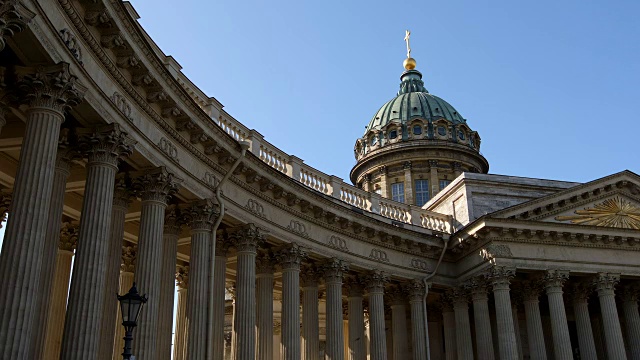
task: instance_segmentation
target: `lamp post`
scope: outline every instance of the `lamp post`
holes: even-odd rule
[[[120,304],[121,312],[123,321],[122,324],[125,328],[125,334],[124,341],[125,341],[123,353],[123,359],[128,360],[132,359],[132,352],[131,354],[133,335],[132,337],[133,330],[137,325],[137,321],[143,304],[147,302],[147,299],[146,295],[140,296],[137,290],[135,282],[134,282],[132,287],[127,294],[122,296],[118,295],[117,297]]]

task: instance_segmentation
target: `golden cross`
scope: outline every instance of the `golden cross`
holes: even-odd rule
[[[411,50],[409,40],[410,40],[410,36],[411,34],[409,30],[406,30],[406,34],[404,38],[405,42],[406,42],[407,50],[407,58],[410,58]]]

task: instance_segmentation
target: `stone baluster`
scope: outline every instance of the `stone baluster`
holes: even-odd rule
[[[318,303],[319,297],[318,282],[320,275],[319,271],[314,266],[310,265],[304,268],[301,272],[302,304],[302,356],[302,360],[319,360],[319,324]]]
[[[300,315],[299,311],[300,299],[299,274],[301,260],[307,256],[306,251],[297,244],[293,243],[283,247],[276,255],[279,263],[282,268],[282,280],[283,284],[282,299],[282,317],[281,321],[282,325],[281,356],[281,360],[298,360],[301,358],[300,343]]]
[[[344,272],[348,270],[348,264],[342,260],[333,258],[322,265],[326,289],[326,345],[325,358],[328,360],[344,360],[344,344],[343,321],[342,292],[342,280]]]
[[[365,360],[366,358],[365,337],[363,300],[364,288],[361,281],[356,277],[351,277],[346,283],[349,320],[348,318],[349,330],[349,360]]]
[[[160,285],[159,319],[157,337],[157,359],[164,360],[170,360],[173,335],[174,295],[176,291],[176,287],[175,272],[177,260],[177,246],[184,219],[176,205],[171,205],[166,209],[165,214],[162,249]]]
[[[492,286],[496,311],[496,318],[497,326],[499,351],[501,359],[518,359],[517,341],[515,336],[515,332],[509,287],[510,281],[515,275],[515,269],[499,266],[494,266],[487,272],[486,276]]]
[[[524,281],[522,288],[523,302],[525,310],[525,314],[528,338],[529,352],[531,360],[547,360],[542,324],[539,307],[539,297],[542,290],[542,284],[537,281]]]
[[[40,289],[37,294],[43,294],[39,299],[37,307],[36,324],[46,324],[51,297],[44,294],[51,294],[54,278],[56,262],[63,211],[66,184],[70,171],[71,160],[79,156],[76,150],[69,144],[69,129],[62,129],[58,145],[58,151],[56,159],[48,222],[43,251],[43,259],[40,280]],[[34,349],[33,353],[35,358],[42,359],[45,355],[44,351],[46,338],[46,326],[38,326],[36,329]]]
[[[209,200],[201,200],[193,203],[182,211],[186,224],[190,228],[191,240],[191,247],[189,269],[189,292],[187,309],[189,321],[187,359],[194,360],[206,358],[207,342],[211,340],[207,337],[207,323],[209,256],[212,225],[211,219],[214,212],[213,203]]]
[[[109,254],[107,260],[105,302],[103,317],[101,324],[101,337],[99,346],[100,360],[110,360],[116,355],[120,355],[120,351],[114,353],[114,338],[117,328],[112,325],[121,316],[118,302],[114,300],[114,293],[118,293],[119,289],[122,248],[124,233],[125,219],[127,211],[133,195],[129,180],[125,174],[120,174],[116,178],[113,201],[111,231],[109,238]],[[116,326],[121,326],[121,324],[116,324]]]
[[[213,320],[213,334],[212,336],[213,360],[223,360],[225,351],[224,325],[225,319],[225,293],[227,256],[229,251],[230,243],[223,233],[219,233],[216,238],[216,245],[214,271],[214,286],[212,296],[214,297]]]
[[[390,297],[392,324],[391,328],[392,334],[392,359],[406,359],[410,357],[408,347],[408,337],[406,317],[406,311],[407,295],[405,291],[398,287],[394,287],[390,293]]]
[[[21,1],[17,1],[6,1],[0,9],[0,21],[2,24],[2,30],[0,33],[0,52],[6,47],[6,38],[10,37],[19,32],[21,32],[27,28],[30,22],[35,16],[36,14],[28,9]]]
[[[457,288],[452,291],[451,296],[453,300],[453,304],[455,317],[455,321],[456,341],[458,357],[459,360],[473,360],[474,357],[473,352],[472,340],[470,328],[470,322],[468,310],[468,305],[469,299],[468,292],[461,288]]]
[[[458,360],[456,338],[456,327],[455,314],[453,306],[452,292],[448,292],[441,296],[441,301],[444,331],[445,349],[445,354],[446,360]]]
[[[562,288],[564,283],[569,277],[569,272],[562,270],[547,270],[545,277],[545,287],[548,298],[552,332],[554,353],[556,359],[573,359],[566,314],[563,297],[563,292]]]
[[[111,124],[94,129],[78,129],[80,148],[85,150],[88,156],[86,183],[85,187],[79,238],[70,290],[61,357],[65,359],[98,359],[102,320],[105,310],[105,306],[109,249],[115,181],[119,158],[131,153],[134,141],[115,124]]]
[[[8,222],[0,255],[0,289],[21,289],[21,291],[3,291],[0,295],[0,313],[7,314],[0,319],[0,353],[8,358],[21,359],[33,357],[36,342],[41,340],[36,338],[35,319],[39,302],[40,280],[48,219],[50,210],[56,153],[61,125],[64,119],[64,111],[80,102],[85,89],[76,82],[76,77],[69,74],[69,65],[64,62],[53,66],[33,68],[17,68],[17,87],[23,91],[21,98],[28,101],[26,127],[22,143],[12,196],[11,216]]]
[[[47,360],[58,360],[60,356],[62,337],[64,326],[67,298],[72,261],[77,244],[79,227],[78,223],[65,223],[60,231],[60,234],[56,259],[55,272],[51,291],[48,315],[48,319],[46,323],[46,337],[44,349],[44,355],[42,359]]]
[[[272,255],[268,250],[260,254],[256,261],[256,287],[257,297],[256,320],[256,359],[261,360],[273,360],[273,325],[274,319],[273,312],[274,266],[274,260]]]
[[[119,287],[118,294],[126,294],[133,285],[137,252],[137,245],[132,246],[125,242],[123,242],[121,248],[121,261]],[[113,342],[113,360],[121,360],[124,346],[124,340],[123,338],[125,334],[122,317],[121,311],[118,311],[117,316],[117,320],[115,324],[115,338]]]
[[[255,309],[256,289],[256,257],[258,244],[263,241],[263,236],[260,229],[251,223],[240,227],[232,232],[231,237],[237,251],[236,301],[234,311],[235,350],[233,350],[235,355],[235,360],[255,360],[255,337],[256,313]]]
[[[626,341],[629,351],[628,355],[631,360],[640,360],[640,317],[638,309],[638,301],[640,297],[640,287],[636,284],[631,284],[624,287],[621,297],[623,304],[623,309],[626,326]]]
[[[620,274],[604,273],[599,273],[594,280],[594,285],[598,294],[602,316],[607,347],[608,360],[626,360],[627,358],[620,324],[615,299],[615,287],[618,283],[620,279]]]
[[[388,280],[388,275],[381,271],[375,270],[367,275],[367,290],[369,297],[370,325],[370,360],[387,360],[387,348],[385,328],[384,301],[384,288],[385,284]]]
[[[580,360],[597,360],[597,354],[592,329],[589,310],[588,307],[588,299],[593,289],[589,284],[587,284],[582,282],[573,284],[569,293],[573,307],[579,346]]]
[[[428,331],[425,327],[424,298],[425,295],[428,290],[421,279],[413,279],[407,287],[409,298],[411,316],[412,342],[412,348],[413,360],[427,360],[428,358],[427,352],[428,336]]]
[[[173,356],[173,360],[186,360],[187,356],[188,332],[189,326],[187,308],[188,298],[189,266],[185,265],[177,265],[175,277],[178,290],[178,301],[176,314],[174,343]]]
[[[477,352],[478,360],[495,359],[493,344],[493,340],[491,328],[491,323],[489,315],[488,296],[488,284],[484,278],[478,277],[469,280],[464,286],[470,291],[473,305],[474,318]]]

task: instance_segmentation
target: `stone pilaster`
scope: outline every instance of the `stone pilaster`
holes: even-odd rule
[[[17,68],[17,87],[22,91],[21,98],[28,101],[29,108],[27,112],[26,127],[20,152],[19,161],[14,183],[11,208],[11,217],[8,222],[0,255],[0,289],[21,289],[21,291],[5,291],[0,294],[0,313],[7,314],[0,319],[0,353],[11,359],[33,358],[36,341],[42,340],[36,338],[35,319],[39,302],[40,280],[51,199],[56,152],[64,111],[80,102],[85,89],[76,83],[76,77],[69,74],[68,64],[62,63],[50,67],[28,68]]]
[[[344,360],[344,343],[343,320],[342,293],[342,280],[344,272],[348,270],[348,264],[342,260],[333,258],[322,265],[326,289],[326,294],[327,298],[326,303],[326,351],[325,349],[326,358],[332,360]]]
[[[429,177],[429,181],[431,186],[430,193],[430,198],[433,198],[439,191],[439,183],[438,172],[437,167],[438,169],[438,164],[437,160],[429,160],[430,173]]]
[[[444,331],[445,349],[445,360],[457,360],[458,358],[457,354],[456,333],[456,326],[455,315],[453,307],[452,293],[445,293],[442,297],[442,303],[441,301]]]
[[[279,250],[276,256],[282,269],[282,280],[283,284],[282,299],[282,322],[281,360],[298,360],[301,358],[300,343],[300,315],[299,311],[300,299],[300,288],[299,283],[300,263],[307,255],[306,251],[296,243],[292,243]]]
[[[319,298],[318,281],[321,274],[314,266],[306,266],[301,273],[302,303],[302,355],[301,360],[319,360],[319,325],[318,302]]]
[[[453,300],[453,305],[455,318],[456,343],[457,347],[458,359],[463,360],[473,360],[473,353],[472,340],[470,328],[470,322],[468,308],[469,297],[467,292],[462,288],[457,288],[452,291],[450,295]]]
[[[475,329],[477,352],[478,360],[495,359],[493,344],[493,340],[491,328],[491,323],[489,315],[488,296],[488,286],[487,281],[483,278],[473,278],[466,283],[465,287],[470,291],[473,307]]]
[[[582,283],[576,283],[571,286],[569,294],[572,302],[578,338],[580,357],[581,360],[597,360],[597,354],[592,329],[588,305],[588,299],[593,289],[590,284]]]
[[[102,360],[112,360],[114,353],[114,337],[116,333],[116,329],[112,324],[121,316],[118,302],[113,300],[113,294],[119,292],[119,286],[122,248],[124,233],[125,218],[130,203],[133,196],[130,181],[124,173],[117,176],[114,192],[112,215],[112,221],[109,245],[109,251],[106,275],[106,280],[105,303],[102,323],[101,328],[101,338],[99,348],[99,352]],[[119,355],[118,351],[115,355]]]
[[[212,294],[214,298],[213,319],[213,332],[212,336],[213,360],[223,360],[225,348],[224,332],[225,300],[226,266],[228,252],[230,244],[223,234],[218,234],[216,238],[216,245],[214,271],[214,286]]]
[[[212,224],[211,220],[214,210],[212,202],[207,200],[201,200],[193,203],[182,211],[191,234],[191,252],[189,267],[189,292],[187,309],[189,322],[187,358],[193,360],[206,358],[208,336],[207,323],[209,258]],[[239,276],[241,271],[239,259]]]
[[[391,307],[391,320],[392,324],[391,328],[392,334],[392,359],[406,359],[411,357],[408,347],[408,341],[409,339],[407,331],[406,315],[407,295],[404,290],[396,286],[389,295]]]
[[[263,235],[261,229],[252,224],[247,224],[230,233],[231,238],[237,251],[236,303],[234,316],[235,346],[235,360],[255,360],[255,353],[256,349],[255,344],[256,335],[255,331],[256,321],[256,309],[255,305],[256,295],[256,263],[257,247],[259,243],[263,241]],[[299,345],[299,322],[297,340]]]
[[[137,252],[137,246],[132,246],[125,242],[122,242],[121,249],[121,256],[119,257],[121,261],[119,287],[118,294],[126,294],[133,285]],[[121,360],[124,346],[124,328],[122,324],[122,315],[119,310],[117,313],[117,320],[115,324],[115,338],[113,342],[113,360]]]
[[[366,358],[364,318],[363,299],[364,287],[361,281],[356,277],[351,277],[346,283],[349,320],[349,360],[365,360]]]
[[[539,307],[539,297],[542,290],[542,283],[535,281],[524,281],[522,288],[523,302],[524,306],[527,330],[529,351],[531,360],[547,360],[545,343],[541,319]]]
[[[491,285],[493,290],[496,312],[496,317],[500,359],[518,359],[518,354],[517,341],[515,335],[515,330],[513,318],[510,294],[510,281],[515,275],[515,269],[499,266],[494,266],[487,272],[486,276]]]
[[[556,359],[573,359],[566,314],[563,297],[563,292],[562,288],[564,283],[569,277],[569,272],[562,270],[547,270],[545,276],[545,287],[548,299],[551,319],[551,324],[553,339],[554,354]]]
[[[388,275],[382,271],[374,270],[368,274],[366,286],[369,297],[370,325],[370,360],[387,360],[387,347],[385,329],[384,300],[384,288],[385,284],[388,280]]]
[[[405,203],[408,204],[414,205],[415,203],[412,172],[412,165],[410,161],[408,161],[403,164],[404,176]]]
[[[427,345],[429,340],[428,335],[428,329],[425,328],[425,318],[427,314],[424,313],[424,296],[428,290],[421,279],[414,279],[407,287],[409,298],[411,317],[412,341],[412,348],[413,360],[428,360],[427,349]]]
[[[173,337],[174,296],[176,289],[175,276],[175,272],[177,260],[177,245],[180,234],[182,230],[183,220],[180,211],[176,205],[170,205],[165,212],[164,230],[163,235],[160,288],[159,319],[157,338],[157,347],[156,358],[160,360],[171,360],[171,348]]]
[[[273,324],[274,320],[273,313],[274,264],[274,260],[272,255],[267,251],[260,254],[256,261],[256,287],[257,297],[256,320],[256,360],[273,360]]]
[[[53,283],[50,294],[50,300],[46,324],[46,335],[43,355],[42,359],[47,360],[58,360],[60,357],[62,338],[64,327],[65,315],[71,270],[72,260],[77,243],[79,227],[77,223],[65,223],[60,231]]]
[[[20,32],[27,28],[29,23],[35,16],[35,14],[24,6],[22,1],[16,0],[5,0],[0,7],[0,22],[2,25],[0,28],[0,52],[5,48],[7,38],[12,36],[16,33]]]
[[[94,129],[78,129],[80,148],[84,150],[88,157],[86,183],[83,202],[83,215],[80,221],[80,231],[70,291],[61,358],[68,359],[99,359],[99,349],[102,321],[105,310],[109,249],[115,179],[119,158],[132,153],[134,141],[115,124],[111,124]]]
[[[626,360],[627,358],[620,324],[615,299],[615,287],[618,283],[620,279],[620,274],[604,273],[599,273],[594,280],[594,285],[598,294],[602,316],[607,349],[608,359],[613,360]]]
[[[69,145],[69,129],[62,129],[60,135],[56,160],[47,229],[43,251],[43,259],[40,280],[40,289],[37,294],[51,294],[54,277],[60,232],[60,227],[62,223],[62,216],[67,179],[69,175],[70,161],[77,156],[77,152]],[[36,324],[46,324],[51,296],[39,295],[36,318]],[[36,340],[33,353],[35,357],[40,359],[44,357],[44,350],[46,335],[46,326],[36,326]]]
[[[623,308],[626,332],[626,341],[629,351],[628,355],[631,360],[640,360],[640,316],[638,310],[638,300],[640,297],[640,287],[635,284],[624,286],[621,296],[623,304]]]
[[[188,323],[187,305],[188,299],[188,288],[189,266],[185,265],[179,265],[176,269],[175,277],[178,290],[178,301],[176,315],[176,319],[173,354],[173,360],[185,360],[187,359]]]

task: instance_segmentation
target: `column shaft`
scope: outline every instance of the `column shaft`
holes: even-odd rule
[[[457,360],[458,358],[457,354],[456,335],[456,325],[455,314],[452,308],[443,308],[443,322],[445,342],[445,352],[446,360]]]
[[[293,243],[284,247],[278,254],[278,259],[282,267],[282,275],[283,289],[282,293],[281,332],[281,360],[299,360],[301,357],[300,344],[300,314],[299,310],[300,302],[300,288],[299,284],[300,262],[306,256],[306,252],[296,244]]]
[[[474,313],[474,319],[477,350],[478,360],[486,360],[495,359],[493,344],[493,340],[491,328],[491,323],[489,313],[487,290],[485,286],[480,285],[472,290],[472,298]]]
[[[616,306],[614,289],[621,277],[617,274],[600,273],[595,283],[597,289],[603,321],[607,350],[608,360],[627,360],[625,349],[620,323]]]
[[[342,293],[342,274],[347,268],[346,263],[340,260],[333,258],[324,265],[326,292],[327,296],[326,305],[326,346],[325,355],[326,360],[344,360],[344,343],[343,320]]]
[[[201,226],[191,229],[191,257],[190,257],[188,301],[187,309],[189,322],[187,359],[192,360],[206,359],[207,337],[207,280],[209,245],[211,235],[210,226]],[[242,255],[238,253],[238,276],[240,278],[245,270],[245,261]]]
[[[404,303],[395,303],[391,305],[392,315],[392,341],[393,359],[406,359],[410,357],[408,349],[408,339],[406,316],[406,307]]]
[[[319,295],[317,279],[317,274],[311,270],[303,272],[302,281],[302,308],[303,312],[302,325],[302,360],[319,360],[319,326],[318,303]]]
[[[514,334],[516,341],[516,346],[518,353],[518,359],[521,360],[523,359],[523,353],[521,335],[520,328],[518,311],[518,307],[516,303],[512,302],[511,307],[512,305],[512,315],[514,327]]]
[[[119,281],[118,294],[126,294],[133,285],[134,279],[135,262],[137,250],[137,246],[127,246],[123,240],[121,248],[121,263]],[[119,310],[117,313],[117,319],[115,323],[115,333],[113,341],[113,360],[121,360],[124,346],[124,340],[123,338],[125,334],[123,325],[122,324],[122,315]]]
[[[541,318],[539,308],[539,301],[537,295],[533,298],[525,299],[524,303],[526,322],[528,338],[529,350],[531,360],[545,360],[547,359]]]
[[[580,356],[580,360],[597,360],[597,355],[591,324],[587,300],[586,297],[582,299],[578,299],[574,298],[573,305],[574,315],[576,322],[576,328],[578,337]]]
[[[568,272],[552,270],[547,272],[546,283],[545,285],[548,299],[553,339],[554,354],[556,359],[573,359],[566,314],[563,297],[562,284],[568,277]]]
[[[188,301],[188,266],[178,266],[176,274],[176,280],[178,288],[178,299],[175,323],[175,330],[173,356],[173,360],[186,360],[187,356],[187,345],[188,321],[187,307]]]
[[[365,360],[366,356],[365,341],[364,316],[362,288],[359,286],[349,285],[348,304],[348,313],[349,319],[348,323],[349,327],[349,360]]]
[[[501,359],[518,359],[517,343],[515,335],[512,311],[508,285],[506,289],[496,287],[494,284],[494,291],[493,289],[496,311],[496,319],[498,332],[498,336],[500,356]]]
[[[256,290],[257,294],[256,325],[256,355],[258,360],[273,360],[273,324],[274,320],[273,313],[273,290],[274,284],[273,265],[270,256],[265,255],[259,257],[257,264],[258,265]]]
[[[160,282],[159,322],[157,332],[157,347],[156,358],[160,360],[171,360],[171,347],[173,338],[174,298],[176,290],[176,285],[175,274],[177,259],[177,244],[181,230],[181,225],[177,210],[174,206],[166,211],[163,237]]]
[[[388,277],[385,273],[375,270],[369,276],[367,287],[369,298],[370,328],[370,360],[387,360],[387,348],[385,327],[384,300],[384,286],[388,279]]]
[[[623,308],[626,325],[627,341],[629,349],[629,356],[631,360],[640,360],[640,318],[637,299],[638,299],[637,290],[632,293],[624,297]]]
[[[473,360],[474,357],[473,352],[472,340],[470,328],[470,321],[468,311],[468,305],[466,297],[457,299],[454,303],[455,323],[456,339],[458,358],[460,360]]]
[[[425,329],[425,319],[426,315],[424,312],[424,295],[427,290],[421,280],[412,281],[412,285],[409,290],[410,307],[411,317],[412,341],[412,348],[413,360],[427,360],[428,356],[427,353],[428,329]]]
[[[214,286],[212,296],[214,297],[213,320],[213,334],[212,338],[213,344],[213,360],[223,360],[224,358],[225,341],[224,336],[225,291],[226,271],[227,253],[226,249],[223,245],[224,240],[218,237],[216,246],[217,246],[215,258],[214,271]]]

